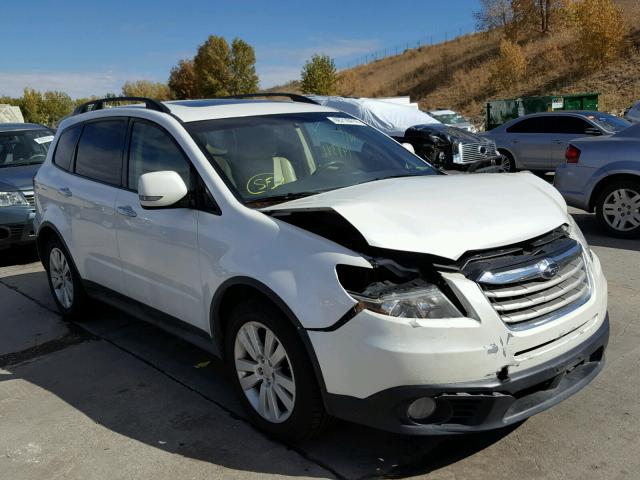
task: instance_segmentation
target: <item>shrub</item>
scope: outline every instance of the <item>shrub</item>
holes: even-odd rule
[[[511,89],[515,86],[523,79],[526,74],[527,66],[527,60],[521,47],[517,44],[508,40],[503,39],[500,44],[499,53],[498,58],[490,65],[490,84],[497,90],[507,90]]]
[[[578,53],[584,67],[591,68],[600,68],[604,65],[618,58],[624,50],[627,40],[629,29],[624,19],[623,10],[611,0],[577,0],[568,6],[568,15],[570,24],[576,36],[576,47],[574,51]]]

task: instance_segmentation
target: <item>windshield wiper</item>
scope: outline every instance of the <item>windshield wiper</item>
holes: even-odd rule
[[[398,175],[383,176],[365,180],[365,181],[360,182],[357,184],[362,184],[377,181],[389,179],[399,178],[410,177],[427,176],[423,174],[396,174]]]
[[[272,196],[262,198],[253,200],[249,200],[245,202],[246,205],[250,205],[266,203],[272,203],[283,202],[302,198],[318,194],[323,192],[323,190],[319,190],[317,191],[311,191],[295,192]]]

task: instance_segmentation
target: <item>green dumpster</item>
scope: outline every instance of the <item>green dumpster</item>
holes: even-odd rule
[[[585,110],[598,111],[598,93],[593,92],[591,93],[524,97],[491,101],[486,103],[486,112],[485,129],[490,130],[508,121],[521,116],[532,113],[561,110]]]

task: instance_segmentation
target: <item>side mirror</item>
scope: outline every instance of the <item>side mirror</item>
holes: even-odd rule
[[[155,208],[172,206],[184,198],[188,194],[188,189],[180,175],[174,171],[158,171],[141,175],[138,182],[138,192],[140,203],[143,208]]]
[[[415,154],[415,150],[412,144],[404,142],[401,145],[407,150],[414,154]]]
[[[602,131],[597,128],[593,127],[589,127],[585,129],[584,133],[588,135],[598,136],[602,135]]]

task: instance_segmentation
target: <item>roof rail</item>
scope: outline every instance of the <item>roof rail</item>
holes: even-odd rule
[[[267,97],[284,97],[288,98],[294,102],[306,103],[310,104],[319,105],[317,102],[303,95],[290,93],[269,92],[267,93],[259,93],[243,94],[233,95],[222,97],[218,97],[216,98],[231,99],[238,99]]]
[[[90,111],[105,109],[105,103],[118,102],[135,102],[144,103],[145,108],[164,113],[171,113],[169,108],[165,105],[158,101],[153,99],[144,97],[124,96],[120,97],[111,97],[94,100],[84,103],[75,108],[72,114],[72,116]]]

